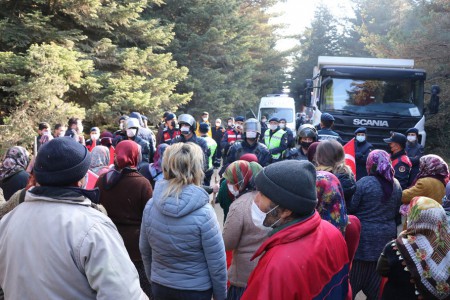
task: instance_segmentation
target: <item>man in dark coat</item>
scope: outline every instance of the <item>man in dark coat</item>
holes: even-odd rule
[[[384,139],[384,142],[389,144],[391,155],[391,159],[392,165],[395,171],[394,176],[399,182],[403,190],[404,189],[408,188],[408,184],[412,165],[405,151],[406,141],[407,141],[406,136],[400,133],[396,132],[392,132],[391,138]]]
[[[411,128],[406,131],[407,137],[407,141],[405,151],[410,160],[412,165],[410,175],[409,184],[410,186],[419,172],[420,159],[424,154],[424,146],[419,143],[418,138],[418,134],[419,132],[417,128]]]
[[[367,158],[369,154],[373,149],[373,145],[367,141],[367,128],[361,127],[354,132],[355,136],[355,151],[356,173],[356,181],[363,177],[367,175],[366,164]]]

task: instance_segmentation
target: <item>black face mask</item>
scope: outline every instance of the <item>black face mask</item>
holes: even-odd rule
[[[308,149],[313,142],[300,142],[301,147],[307,149]]]

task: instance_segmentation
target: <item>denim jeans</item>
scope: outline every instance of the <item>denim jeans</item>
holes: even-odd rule
[[[212,296],[212,289],[204,291],[180,290],[171,288],[152,282],[152,291],[154,300],[211,300]]]

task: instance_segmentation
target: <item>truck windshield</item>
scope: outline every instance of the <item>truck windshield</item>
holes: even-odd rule
[[[383,115],[412,116],[417,117],[423,115],[423,81],[419,80],[397,79],[388,79],[380,80],[333,78],[327,80],[322,89],[322,111],[340,111],[345,113],[371,115]]]
[[[294,122],[293,117],[294,114],[293,109],[289,108],[260,108],[260,116],[266,116],[269,121],[272,117],[276,117],[280,119],[282,118],[286,119],[286,123],[290,123]]]

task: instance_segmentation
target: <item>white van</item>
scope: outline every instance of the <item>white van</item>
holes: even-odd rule
[[[292,130],[295,136],[296,135],[295,124],[296,118],[295,107],[295,103],[294,99],[285,94],[270,94],[265,97],[262,97],[260,103],[258,113],[258,120],[262,121],[261,120],[262,116],[266,116],[268,121],[273,117],[282,118],[286,119],[286,126]]]

